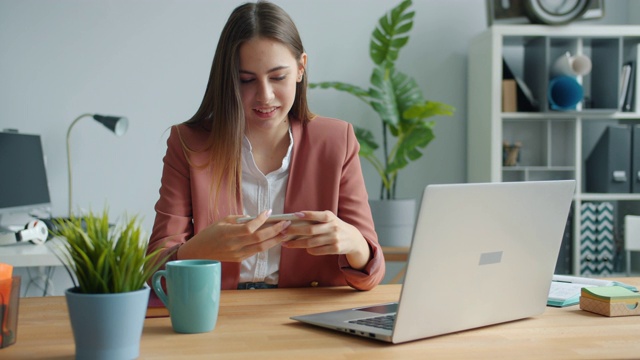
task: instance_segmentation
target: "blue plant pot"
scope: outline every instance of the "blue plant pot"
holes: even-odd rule
[[[415,199],[376,200],[370,198],[369,202],[379,242],[381,246],[394,247],[410,247],[415,223],[416,205]]]
[[[90,359],[94,360],[109,359],[136,359],[139,355],[140,343],[148,301],[150,288],[146,287],[140,290],[131,292],[108,294],[81,294],[77,288],[68,289],[65,294],[76,347],[76,359]]]

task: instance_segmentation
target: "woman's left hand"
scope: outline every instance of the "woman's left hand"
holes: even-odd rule
[[[357,228],[343,221],[330,211],[302,211],[294,214],[300,218],[301,222],[299,224],[295,219],[291,224],[283,233],[293,239],[283,242],[282,246],[288,248],[305,248],[310,255],[326,255],[341,254],[346,255],[347,260],[353,269],[362,270],[369,261],[371,253],[368,243]]]

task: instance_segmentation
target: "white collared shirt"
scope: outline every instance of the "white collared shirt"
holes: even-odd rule
[[[265,210],[272,209],[272,214],[282,214],[284,210],[284,203],[293,143],[293,137],[289,128],[289,135],[290,143],[286,154],[279,169],[265,175],[257,168],[252,152],[252,147],[247,137],[244,137],[242,146],[242,180],[243,210],[244,214],[254,216]],[[269,284],[278,284],[279,274],[279,265],[281,253],[281,246],[277,245],[269,250],[256,254],[246,259],[241,262],[239,282],[265,282]]]

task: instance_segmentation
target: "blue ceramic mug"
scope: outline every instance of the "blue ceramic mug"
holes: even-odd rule
[[[221,284],[221,262],[213,260],[178,260],[167,262],[165,270],[159,270],[152,276],[152,283],[154,291],[169,310],[172,327],[177,333],[200,333],[212,331],[215,327],[218,315]],[[162,286],[163,276],[166,280],[166,294]]]

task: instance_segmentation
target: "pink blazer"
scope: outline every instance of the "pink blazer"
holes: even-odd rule
[[[294,144],[284,207],[285,213],[308,210],[330,210],[344,221],[358,228],[372,249],[372,258],[362,271],[351,269],[344,255],[312,256],[303,249],[282,249],[279,271],[279,287],[338,286],[348,285],[358,290],[368,290],[376,286],[382,280],[385,270],[384,260],[374,227],[358,154],[359,146],[351,124],[341,120],[321,117],[317,117],[307,124],[294,120],[291,125]],[[149,252],[161,246],[167,251],[173,251],[209,225],[230,214],[229,202],[219,200],[216,206],[211,206],[211,178],[206,168],[198,168],[196,164],[203,164],[208,158],[206,152],[190,153],[191,167],[185,156],[180,138],[193,150],[204,149],[208,131],[182,124],[172,127],[167,143],[159,199],[155,206],[156,216],[149,246]],[[237,289],[240,265],[236,262],[222,262],[222,289]],[[177,259],[175,251],[171,260]],[[242,209],[240,201],[236,208]]]

